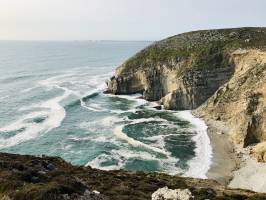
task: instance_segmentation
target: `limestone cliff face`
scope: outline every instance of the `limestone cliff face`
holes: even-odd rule
[[[233,52],[231,56],[235,64],[235,72],[229,81],[218,89],[214,95],[207,100],[205,104],[198,108],[198,111],[209,118],[218,119],[227,122],[227,123],[231,129],[231,137],[235,143],[241,144],[245,147],[252,144],[256,144],[260,142],[266,141],[266,51],[257,49],[247,50],[240,49]],[[259,159],[266,161],[266,145],[263,149],[260,144],[259,147],[254,150]]]
[[[227,29],[199,31],[182,34],[157,42],[143,50],[130,59],[118,68],[115,74],[108,83],[108,91],[115,94],[123,94],[142,93],[147,100],[154,101],[159,101],[167,109],[174,109],[178,110],[187,109],[196,109],[203,116],[218,120],[222,120],[228,123],[232,130],[231,135],[234,142],[242,144],[245,146],[263,141],[266,141],[266,103],[265,99],[266,91],[266,28],[238,28],[236,29]],[[261,159],[266,159],[266,149],[261,147],[254,150]]]
[[[234,69],[232,64],[227,62],[223,59],[216,63],[217,65],[212,68],[200,69],[190,69],[186,67],[190,65],[190,62],[193,62],[192,58],[187,58],[189,59],[180,62],[174,61],[170,63],[163,63],[159,62],[147,68],[140,68],[135,71],[127,71],[127,66],[123,65],[118,69],[115,76],[111,78],[111,80],[108,84],[109,92],[116,94],[125,94],[142,93],[145,98],[150,101],[157,101],[161,100],[166,109],[176,109],[180,110],[185,109],[193,109],[197,107],[207,100],[221,85],[228,81],[232,74]]]
[[[175,36],[156,43],[138,53],[117,69],[114,77],[112,77],[108,84],[108,91],[115,94],[123,94],[142,93],[147,100],[153,101],[157,101],[161,100],[166,109],[192,109],[196,108],[206,101],[211,96],[215,93],[217,89],[231,78],[235,69],[235,64],[231,55],[234,50],[240,48],[257,48],[260,43],[261,39],[266,37],[266,29],[262,28],[244,28],[240,29],[229,29],[202,31],[191,32]],[[265,41],[260,45],[264,45]]]

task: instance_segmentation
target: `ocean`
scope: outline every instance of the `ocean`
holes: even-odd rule
[[[190,111],[170,111],[153,109],[155,102],[148,102],[140,98],[140,94],[132,95],[112,95],[103,93],[106,87],[106,81],[114,74],[115,68],[137,52],[152,43],[141,41],[71,41],[67,42],[61,41],[0,41],[0,152],[23,154],[59,156],[75,165],[89,166],[105,170],[114,170],[123,169],[133,171],[154,171],[176,175],[190,176],[204,179],[211,163],[211,148],[205,123],[200,119],[193,117]]]

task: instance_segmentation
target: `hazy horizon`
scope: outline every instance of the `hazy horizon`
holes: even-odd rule
[[[246,27],[266,27],[264,7],[266,7],[266,1],[262,0],[257,0],[244,2],[240,0],[231,1],[227,0],[221,1],[205,0],[198,2],[191,0],[107,0],[47,0],[43,1],[39,0],[29,0],[25,1],[17,0],[0,0],[0,40],[15,41],[89,41],[97,40],[112,41],[155,41],[181,33],[197,30],[225,28]]]

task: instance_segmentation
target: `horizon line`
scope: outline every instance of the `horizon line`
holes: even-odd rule
[[[156,40],[123,40],[119,40],[113,39],[115,40],[103,39],[95,39],[97,40],[89,39],[64,39],[66,40],[62,39],[25,39],[27,40],[19,39],[0,39],[0,42],[86,42],[84,41],[91,42],[154,42],[159,40]]]

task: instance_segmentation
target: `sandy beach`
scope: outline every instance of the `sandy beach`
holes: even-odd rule
[[[212,163],[207,175],[208,178],[216,180],[220,183],[225,185],[229,184],[229,183],[232,178],[232,171],[234,171],[237,167],[239,163],[239,158],[238,160],[234,152],[233,144],[229,141],[228,136],[229,138],[227,129],[222,122],[221,122],[209,120],[206,122],[208,126],[208,134],[210,138],[211,143],[213,152],[212,159]]]
[[[208,179],[213,179],[224,185],[228,185],[229,187],[236,188],[246,189],[258,192],[266,193],[266,163],[260,163],[250,156],[249,149],[244,149],[240,147],[236,146],[229,141],[228,129],[223,122],[211,120],[204,120],[208,126],[208,134],[210,138],[213,151],[212,163],[207,175]]]

